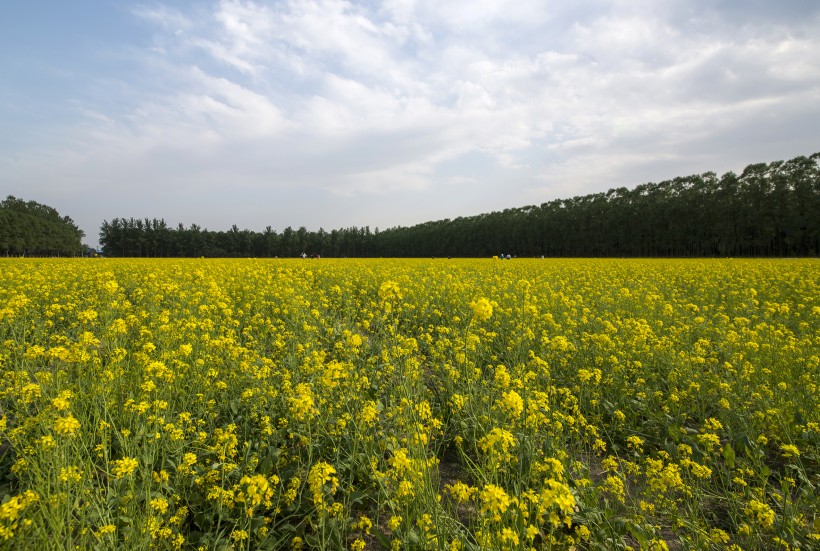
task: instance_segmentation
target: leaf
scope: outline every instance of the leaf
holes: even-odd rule
[[[723,456],[725,460],[727,465],[730,469],[734,468],[736,455],[730,443],[727,443],[723,449]]]
[[[648,544],[648,539],[646,535],[634,525],[631,523],[627,523],[627,528],[629,532],[640,544],[641,549],[647,548]]]
[[[391,542],[389,537],[380,531],[374,529],[373,534],[377,541],[383,548],[387,549],[391,549]]]
[[[676,443],[680,442],[681,438],[685,433],[676,425],[672,424],[668,426],[667,431],[669,435]]]

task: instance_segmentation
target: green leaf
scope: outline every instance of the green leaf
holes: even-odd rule
[[[640,544],[641,549],[647,548],[648,544],[648,539],[644,532],[631,523],[627,523],[627,528],[629,532]]]
[[[380,545],[385,549],[391,549],[391,542],[389,537],[380,531],[374,529],[373,534]]]
[[[725,460],[727,465],[730,469],[734,468],[736,455],[730,443],[727,443],[723,449],[723,456]]]

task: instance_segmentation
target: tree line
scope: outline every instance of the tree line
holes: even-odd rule
[[[170,227],[164,219],[115,218],[110,222],[104,221],[100,230],[100,244],[105,256],[146,257],[296,257],[303,253],[312,255],[356,257],[369,256],[373,234],[368,227],[360,229],[353,227],[326,232],[323,228],[316,232],[301,227],[295,230],[289,226],[279,234],[269,226],[262,232],[240,229],[234,224],[229,231],[211,231],[194,224],[187,227],[180,223],[177,227]]]
[[[370,227],[309,231],[304,227],[276,232],[269,225],[262,233],[236,227],[226,231],[210,231],[196,225],[171,227],[162,219],[115,219],[103,222],[99,238],[106,256],[238,257],[292,257],[304,254],[337,257],[411,257],[434,256],[476,257],[509,254],[520,256],[640,256],[708,257],[721,256],[817,256],[820,251],[820,153],[784,161],[748,165],[740,174],[728,172],[719,177],[712,172],[639,185],[631,190],[623,187],[603,192],[472,216],[441,220],[371,232]]]
[[[75,256],[83,253],[82,239],[85,235],[68,216],[61,216],[54,208],[32,201],[25,201],[10,195],[0,203],[0,254],[7,256]]]

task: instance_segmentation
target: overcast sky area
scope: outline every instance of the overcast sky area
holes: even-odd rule
[[[212,230],[304,227],[313,230],[367,225],[374,229],[501,210],[698,173],[740,171],[749,163],[787,159],[820,151],[820,2],[813,0],[546,0],[238,1],[125,2],[110,0],[10,0],[0,3],[0,194],[42,202],[73,218],[87,234],[85,242],[95,246],[101,222],[118,217],[163,218],[171,225],[195,223]]]

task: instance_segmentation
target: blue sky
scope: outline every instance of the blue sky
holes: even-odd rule
[[[170,225],[195,223],[213,229],[301,226],[327,230],[354,225],[384,228],[526,205],[706,171],[740,171],[746,164],[820,152],[820,3],[815,1],[641,0],[519,1],[449,0],[222,2],[9,1],[0,8],[0,193],[45,203],[74,218],[94,245],[101,221],[118,217],[163,217]]]

